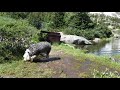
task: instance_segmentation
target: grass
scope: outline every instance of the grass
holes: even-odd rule
[[[87,75],[84,71],[83,73],[80,73],[79,76],[81,78],[89,78],[88,73]]]
[[[0,76],[11,76],[17,78],[45,78],[52,77],[52,74],[55,72],[50,69],[48,68],[43,68],[38,65],[40,64],[35,63],[20,61],[14,61],[11,63],[0,64]]]
[[[120,78],[120,75],[117,71],[111,72],[107,67],[106,70],[101,72],[97,70],[94,69],[94,72],[91,74],[93,74],[94,78]]]

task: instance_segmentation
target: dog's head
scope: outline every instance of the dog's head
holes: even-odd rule
[[[30,54],[29,56],[30,50],[28,49],[26,49],[24,56],[23,54],[24,60],[25,61],[30,60],[31,59]]]

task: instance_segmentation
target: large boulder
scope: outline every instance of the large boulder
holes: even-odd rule
[[[65,43],[71,44],[82,45],[87,45],[92,44],[92,43],[83,37],[78,36],[74,35],[66,35],[61,32],[59,32],[61,36],[60,42],[61,41]]]

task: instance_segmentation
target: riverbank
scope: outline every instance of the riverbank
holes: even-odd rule
[[[102,64],[107,63],[109,63],[108,66],[110,65],[111,66],[110,64],[117,64],[113,62],[112,62],[107,55],[98,56],[93,54],[85,53],[85,51],[84,50],[72,48],[67,46],[63,44],[62,45],[56,46],[53,47],[57,50],[64,50],[64,52],[67,52],[65,53],[70,54],[76,57],[76,59],[81,60],[79,59],[84,60],[88,58],[92,60],[90,61],[93,61],[98,62]],[[116,56],[119,57],[119,55]]]
[[[105,56],[98,56],[91,54],[85,54],[83,50],[77,49],[67,46],[63,44],[59,45],[54,45],[52,46],[52,50],[50,54],[50,59],[48,60],[43,60],[36,62],[23,62],[23,60],[21,59],[17,61],[13,61],[10,63],[8,63],[0,64],[0,76],[4,78],[94,78],[95,76],[95,74],[97,75],[98,71],[97,74],[95,71],[95,70],[99,71],[100,72],[99,75],[103,70],[103,72],[107,69],[105,68],[109,69],[109,71],[113,73],[116,71],[119,73],[120,73],[120,63],[112,61],[109,57]],[[117,60],[118,58],[119,60],[120,56],[116,56]],[[108,76],[108,78],[111,78],[113,76]],[[118,75],[117,77],[119,77]]]
[[[97,71],[96,76],[96,78],[98,73],[98,76],[100,79],[103,73],[105,73],[103,74],[110,73],[106,75],[103,75],[108,78],[118,77],[116,78],[120,77],[119,75],[120,71],[120,55],[113,55],[111,59],[108,55],[106,55],[98,56],[93,54],[89,54],[85,53],[87,51],[82,50],[69,47],[66,47],[64,44],[62,45],[54,47],[58,50],[65,50],[63,51],[67,54],[65,55],[74,56],[75,61],[78,60],[76,61],[80,61],[79,66],[80,70],[81,68],[84,73],[83,75],[84,75],[83,77],[87,76],[88,77],[93,78],[91,77],[95,76],[94,70],[95,71]],[[109,76],[112,75],[114,76]],[[115,60],[112,60],[113,59]]]

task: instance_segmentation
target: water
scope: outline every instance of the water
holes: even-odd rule
[[[84,49],[88,51],[88,53],[92,53],[98,55],[111,55],[120,54],[120,38],[111,38],[111,40],[107,41],[103,41],[97,44],[93,45],[83,45],[85,46],[81,45],[77,45],[74,47]]]

